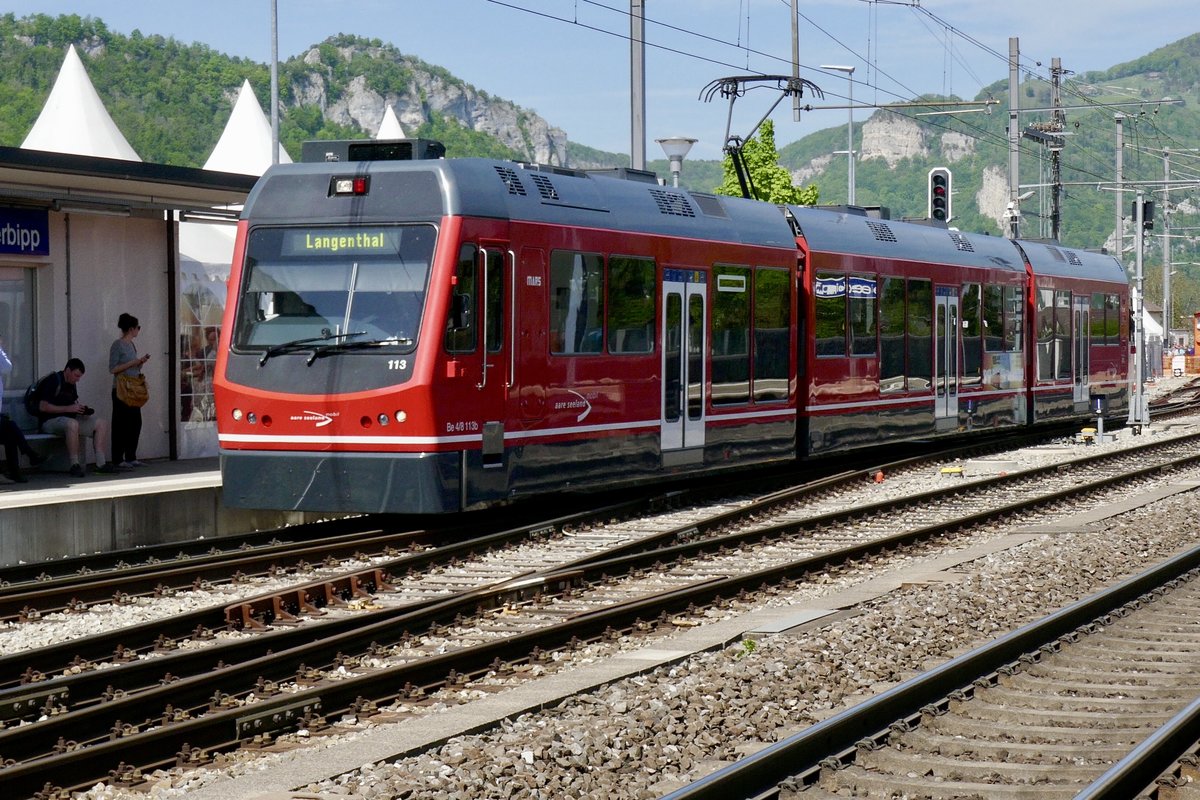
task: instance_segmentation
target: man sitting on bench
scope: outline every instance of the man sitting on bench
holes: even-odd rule
[[[79,402],[76,385],[85,372],[84,364],[80,359],[72,357],[66,364],[63,370],[47,376],[39,383],[36,391],[41,428],[44,432],[64,436],[71,464],[70,475],[83,478],[84,472],[83,462],[86,451],[83,438],[93,437],[97,473],[109,474],[117,472],[115,466],[107,462],[106,454],[108,450],[108,423],[106,419],[96,417],[93,409]]]

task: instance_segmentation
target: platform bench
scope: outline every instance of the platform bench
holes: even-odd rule
[[[40,471],[67,472],[71,465],[63,436],[38,431],[38,420],[30,416],[24,406],[23,399],[24,390],[15,393],[5,392],[2,409],[20,428],[31,448],[44,459],[39,467]],[[4,453],[0,453],[1,461]]]

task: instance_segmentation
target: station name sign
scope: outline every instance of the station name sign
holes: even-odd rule
[[[34,209],[0,208],[0,254],[19,255],[48,256],[50,243],[48,215],[46,210]]]

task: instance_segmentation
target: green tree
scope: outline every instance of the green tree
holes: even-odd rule
[[[814,185],[802,188],[793,185],[789,172],[779,164],[779,156],[775,141],[773,122],[769,118],[761,125],[758,137],[747,140],[742,148],[743,158],[755,198],[769,202],[802,205],[815,205],[819,196],[819,189]],[[731,156],[727,154],[723,160],[723,183],[715,190],[717,194],[732,196],[743,196]]]

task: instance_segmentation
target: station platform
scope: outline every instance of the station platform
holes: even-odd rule
[[[316,518],[310,513],[226,509],[222,502],[222,481],[217,458],[186,460],[150,460],[141,468],[109,475],[89,471],[82,479],[59,472],[26,471],[27,483],[0,484],[0,565],[54,560],[68,556],[203,538],[212,538],[306,522]]]

